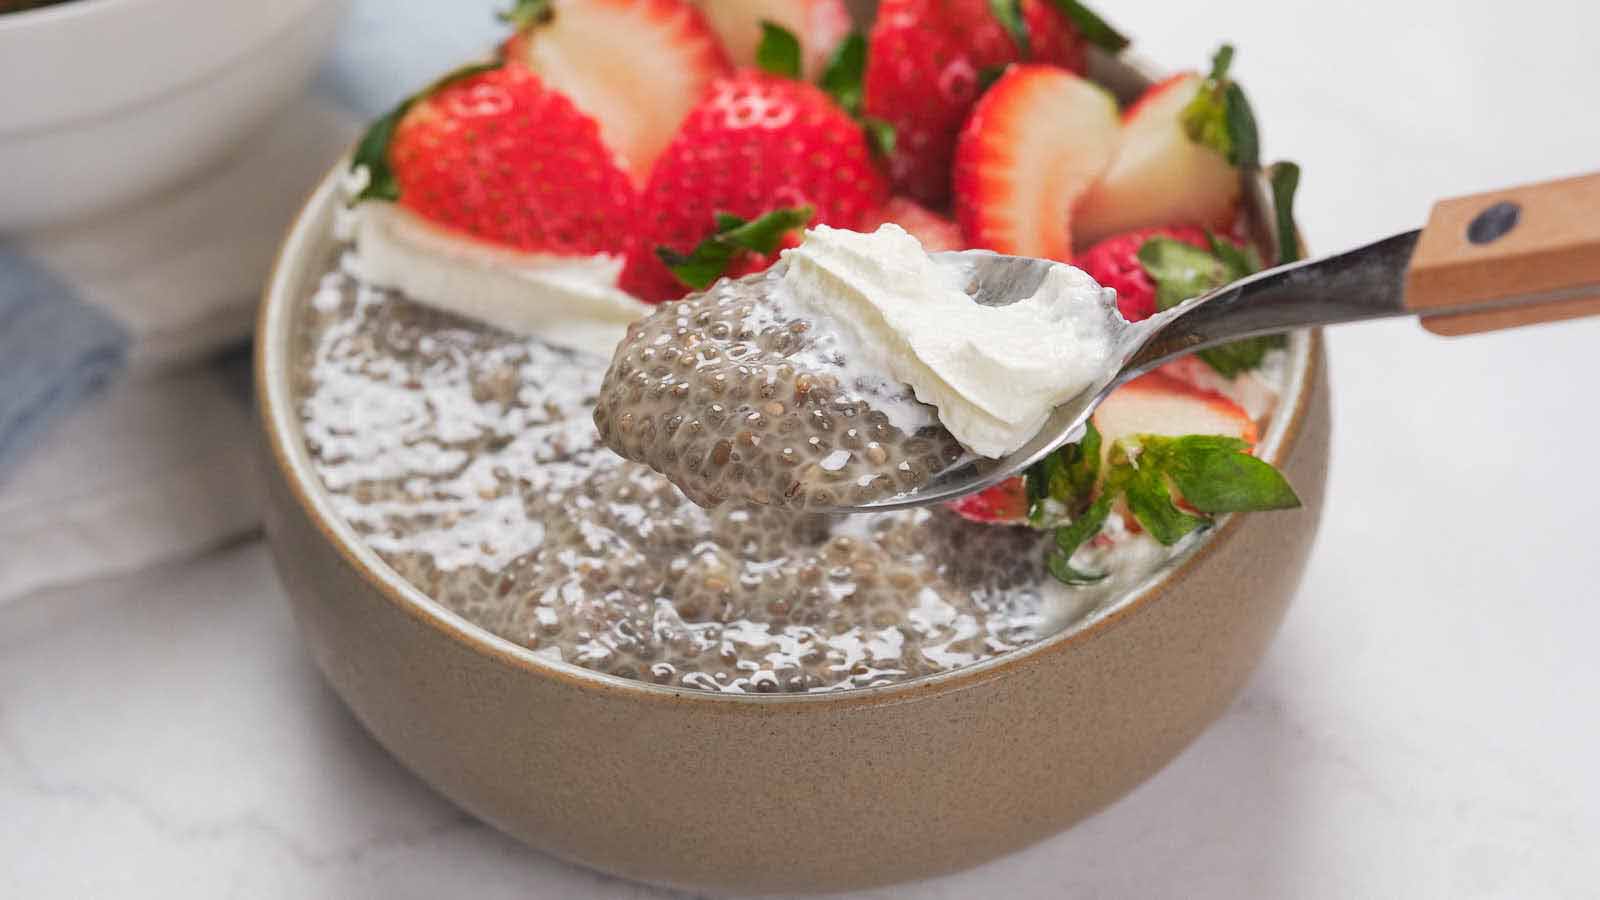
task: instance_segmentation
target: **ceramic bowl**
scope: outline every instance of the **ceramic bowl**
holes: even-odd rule
[[[269,4],[237,0],[75,0],[0,17],[0,232],[25,230],[70,221],[134,201],[169,186],[215,162],[304,89],[333,39],[344,4],[335,0],[278,0]]]
[[[620,876],[679,887],[736,892],[840,890],[917,878],[971,866],[1049,836],[1109,804],[1164,766],[1229,705],[1261,658],[1301,577],[1323,504],[1330,410],[1319,337],[1308,332],[1292,336],[1289,390],[1258,451],[1284,469],[1306,504],[1294,512],[1232,516],[1098,619],[979,665],[890,686],[811,695],[724,695],[644,684],[538,658],[444,609],[389,569],[335,513],[304,448],[291,386],[290,350],[308,295],[336,252],[329,235],[337,188],[332,175],[313,196],[289,235],[265,298],[256,345],[258,398],[268,448],[266,526],[284,584],[317,665],[368,731],[420,777],[473,814],[542,851]]]

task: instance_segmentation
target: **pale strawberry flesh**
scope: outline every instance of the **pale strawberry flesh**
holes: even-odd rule
[[[833,50],[852,29],[851,17],[842,0],[692,0],[715,31],[733,64],[742,68],[756,65],[756,52],[763,34],[762,22],[770,22],[787,30],[798,39],[802,50],[804,77],[812,81],[819,74]]]
[[[712,80],[728,72],[728,62],[718,39],[698,9],[683,0],[550,0],[551,15],[528,26],[505,45],[505,58],[522,63],[600,122],[603,139],[620,156],[638,184],[646,179],[652,165]]]
[[[958,141],[953,177],[957,218],[968,245],[1004,253],[1070,261],[1073,248],[1072,205],[1110,163],[1117,147],[1119,125],[1115,101],[1102,87],[1053,66],[1021,65],[1012,67],[990,89],[974,109]]]
[[[1221,154],[1190,139],[1181,122],[1182,112],[1198,92],[1203,79],[1197,73],[1181,73],[1149,89],[1125,114],[1121,142],[1114,161],[1074,209],[1077,235],[1085,245],[1122,232],[1174,222],[1188,222],[1219,230],[1227,230],[1235,216],[1241,191],[1240,174]]]
[[[1122,438],[1143,434],[1174,436],[1204,434],[1234,437],[1253,445],[1259,439],[1256,423],[1244,409],[1222,394],[1201,389],[1159,372],[1153,372],[1142,376],[1116,389],[1095,411],[1093,420],[1106,448]]]

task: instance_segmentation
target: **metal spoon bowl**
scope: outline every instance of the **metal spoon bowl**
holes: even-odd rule
[[[997,459],[966,459],[936,474],[921,488],[871,502],[813,510],[838,514],[879,512],[944,502],[988,487],[1021,473],[1079,435],[1097,406],[1118,386],[1179,356],[1241,339],[1309,327],[1416,313],[1405,305],[1405,275],[1420,233],[1414,230],[1338,255],[1271,268],[1183,303],[1136,324],[1125,321],[1111,302],[1102,307],[1114,348],[1102,375],[1077,397],[1057,407],[1037,435],[1012,453]],[[978,251],[962,251],[936,254],[967,269],[975,285],[974,300],[983,305],[1004,306],[1031,295],[1050,269],[1064,263]],[[1537,298],[1513,298],[1503,302],[1513,304]]]

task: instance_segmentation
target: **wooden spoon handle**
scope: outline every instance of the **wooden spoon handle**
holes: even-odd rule
[[[1437,334],[1460,335],[1600,314],[1600,173],[1442,201],[1435,205],[1412,258],[1404,295],[1407,308],[1418,313],[1424,326]]]

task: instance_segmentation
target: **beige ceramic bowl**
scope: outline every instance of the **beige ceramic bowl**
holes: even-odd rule
[[[718,695],[646,684],[544,660],[448,612],[390,570],[335,513],[304,449],[291,390],[289,349],[308,295],[335,253],[329,235],[336,194],[332,175],[314,194],[289,236],[265,299],[256,346],[258,396],[268,449],[267,531],[302,630],[327,680],[375,737],[419,776],[470,812],[541,851],[625,877],[690,888],[746,892],[844,889],[918,878],[971,866],[1054,834],[1115,800],[1165,765],[1226,708],[1260,660],[1300,579],[1321,510],[1328,449],[1329,407],[1320,342],[1313,333],[1293,337],[1287,400],[1261,445],[1261,453],[1284,469],[1306,504],[1300,511],[1231,517],[1100,619],[980,665],[892,686],[813,695]]]

